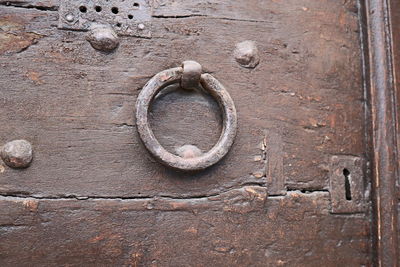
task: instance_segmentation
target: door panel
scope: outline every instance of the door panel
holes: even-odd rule
[[[24,192],[37,195],[120,196],[159,195],[180,196],[200,195],[219,192],[248,183],[266,183],[267,163],[262,145],[270,135],[277,135],[283,152],[268,156],[284,163],[279,179],[284,179],[288,188],[312,190],[328,188],[329,157],[336,154],[364,155],[363,97],[357,15],[353,11],[353,5],[330,1],[298,1],[266,4],[261,1],[244,9],[240,3],[234,10],[241,19],[236,19],[232,14],[231,4],[221,3],[211,17],[186,14],[192,9],[207,13],[193,2],[190,10],[187,3],[181,7],[184,11],[172,8],[165,16],[161,14],[168,4],[156,12],[152,21],[153,39],[122,37],[120,47],[111,55],[100,53],[92,48],[85,39],[85,33],[58,30],[54,28],[57,12],[8,7],[2,7],[4,29],[19,33],[15,39],[6,40],[3,63],[1,83],[3,104],[1,119],[5,129],[1,134],[2,141],[24,136],[36,146],[35,164],[25,172],[6,171],[0,178],[5,192]],[[164,69],[179,65],[184,59],[195,59],[225,85],[235,102],[239,116],[238,137],[232,150],[222,163],[204,172],[193,175],[172,172],[149,158],[136,133],[134,118],[134,104],[140,90],[151,76]],[[211,146],[218,136],[217,117],[197,115],[206,108],[183,113],[184,104],[177,109],[173,99],[168,98],[158,101],[170,111],[164,116],[155,112],[155,132],[162,136],[161,140],[171,149],[191,141],[204,150]],[[234,61],[233,52],[235,44],[244,40],[257,41],[261,63],[253,70],[242,68]],[[264,21],[248,21],[255,6],[266,8]],[[21,53],[16,53],[14,42],[28,43]],[[210,107],[215,115],[220,113],[215,105]],[[175,118],[180,125],[171,124]],[[33,37],[36,43],[28,44]],[[193,101],[183,101],[192,106]]]
[[[354,156],[368,161],[366,152],[361,47],[357,1],[304,0],[276,1],[251,0],[231,1],[147,1],[152,12],[150,38],[119,36],[120,46],[113,53],[102,53],[92,48],[85,38],[87,32],[58,29],[58,1],[14,1],[9,5],[0,0],[0,115],[0,143],[23,138],[31,142],[34,148],[34,160],[28,169],[16,170],[1,164],[0,175],[1,237],[0,261],[9,267],[18,263],[40,265],[94,265],[98,264],[144,266],[300,266],[319,266],[322,260],[326,266],[370,266],[369,217],[365,213],[332,214],[330,200],[330,161],[333,156]],[[196,60],[225,86],[235,102],[238,116],[238,134],[228,155],[216,165],[201,172],[189,173],[175,171],[163,166],[152,158],[141,143],[135,124],[135,102],[140,91],[149,79],[162,70],[178,66],[186,59]],[[158,97],[151,113],[151,123],[157,138],[171,152],[181,145],[191,143],[206,151],[217,141],[221,130],[221,113],[217,104],[208,96],[173,89]],[[260,62],[254,69],[243,68],[234,59],[235,44],[251,39],[257,43]],[[369,177],[363,166],[358,181],[367,187]]]

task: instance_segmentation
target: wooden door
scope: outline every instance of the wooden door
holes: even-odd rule
[[[373,235],[375,227],[371,210],[371,183],[374,146],[370,120],[373,113],[367,68],[369,63],[368,54],[367,6],[357,1],[307,0],[216,0],[206,1],[160,0],[6,1],[0,0],[0,144],[22,139],[32,144],[33,160],[27,168],[13,168],[5,159],[0,166],[0,266],[322,266],[371,266],[373,262]],[[215,165],[200,171],[190,172],[172,169],[155,160],[142,143],[136,127],[136,101],[142,89],[151,78],[161,71],[180,66],[184,60],[195,60],[227,89],[236,107],[238,121],[236,138],[227,155]],[[162,146],[172,153],[184,145],[194,145],[205,153],[218,142],[224,118],[215,98],[203,92],[183,90],[177,86],[161,91],[152,105],[149,117],[154,134]],[[109,43],[95,43],[93,29],[94,24],[105,26],[112,39]]]

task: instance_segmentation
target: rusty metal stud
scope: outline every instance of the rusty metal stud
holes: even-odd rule
[[[242,67],[249,68],[254,68],[258,65],[260,60],[257,47],[255,42],[253,41],[248,40],[237,44],[234,51],[234,55],[235,59]]]
[[[93,24],[86,38],[92,46],[94,48],[98,50],[106,52],[110,52],[117,48],[119,45],[119,39],[117,35],[111,26],[107,25],[95,24]]]
[[[1,149],[0,155],[5,164],[10,167],[15,168],[25,168],[29,166],[31,162],[33,157],[32,146],[28,141],[24,140],[15,140],[5,144]]]
[[[209,74],[201,74],[199,80],[202,87],[216,99],[222,109],[223,117],[223,131],[217,143],[208,152],[200,153],[192,146],[185,146],[177,151],[180,156],[171,153],[164,149],[155,137],[149,125],[148,115],[151,104],[157,94],[163,89],[169,85],[182,82],[182,78],[184,74],[184,70],[181,66],[160,72],[150,79],[141,91],[136,102],[136,123],[140,138],[147,149],[158,161],[165,165],[176,169],[188,171],[201,170],[210,167],[219,161],[227,154],[233,143],[236,135],[237,127],[237,117],[235,105],[228,92],[219,81]]]
[[[182,64],[183,72],[181,80],[181,87],[184,89],[192,89],[196,88],[199,84],[202,71],[202,66],[198,63],[195,61],[184,61]]]

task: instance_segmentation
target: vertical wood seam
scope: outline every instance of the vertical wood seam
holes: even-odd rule
[[[394,106],[394,88],[391,64],[390,45],[390,30],[388,22],[388,4],[387,0],[367,0],[367,12],[366,16],[368,25],[369,57],[371,109],[373,151],[372,174],[372,200],[374,216],[374,227],[373,235],[374,243],[375,265],[380,266],[398,266],[397,213],[396,188],[397,161],[396,140],[396,130],[394,126],[395,113]]]

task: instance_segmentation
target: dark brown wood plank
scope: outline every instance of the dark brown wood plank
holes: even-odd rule
[[[391,33],[392,35],[392,52],[393,66],[395,86],[395,94],[396,98],[395,102],[396,106],[396,119],[397,145],[397,154],[400,150],[400,116],[400,55],[400,2],[392,0],[390,3]],[[397,178],[397,197],[399,201],[400,195],[399,184],[400,180],[398,175]],[[397,254],[398,262],[400,262],[400,254],[399,252],[400,248],[398,243]],[[397,217],[398,215],[397,223],[400,224],[399,212],[398,208]],[[397,235],[397,239],[399,240],[399,235]],[[400,225],[396,227],[399,229]]]
[[[183,200],[159,198],[123,200],[119,199],[111,200],[100,199],[78,200],[43,200],[28,198],[0,197],[0,260],[3,266],[96,266],[100,265],[127,266],[320,266],[322,261],[325,266],[370,266],[369,247],[369,220],[363,216],[338,216],[329,214],[329,193],[303,194],[299,192],[290,192],[287,197],[267,197],[266,188],[255,186],[249,186],[237,190],[233,190],[214,197]]]
[[[375,262],[376,266],[398,266],[397,215],[397,191],[396,184],[398,177],[398,158],[396,148],[396,125],[395,121],[396,115],[394,99],[395,99],[395,90],[393,78],[392,59],[390,52],[391,43],[390,42],[391,34],[389,26],[387,22],[389,18],[388,9],[389,1],[383,0],[371,0],[367,2],[367,15],[369,46],[369,64],[372,125],[371,133],[373,144],[372,167],[372,198],[374,217],[374,247],[373,247]]]
[[[394,76],[395,96],[396,114],[396,118],[395,122],[397,137],[397,156],[400,150],[400,106],[400,1],[391,0],[390,3],[390,11],[392,43],[391,42],[392,48],[393,72]],[[397,235],[397,262],[400,263],[400,252],[399,235]],[[399,188],[400,180],[399,175],[397,175],[397,199],[400,200],[400,192]],[[399,213],[399,209],[397,209],[397,223],[400,223]],[[397,233],[400,227],[397,225]]]
[[[400,108],[400,2],[392,0],[390,3],[391,6],[390,11],[391,24],[392,46],[392,53],[393,67],[395,91],[396,117],[395,124],[396,122],[397,142],[397,151],[400,151]],[[400,184],[400,178],[398,178],[398,184]]]

